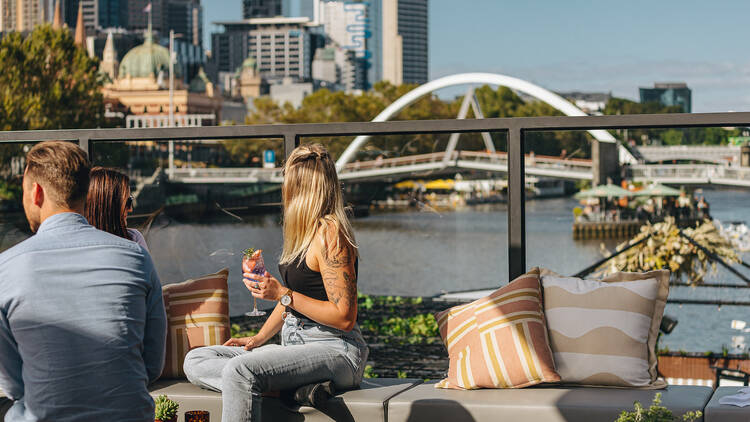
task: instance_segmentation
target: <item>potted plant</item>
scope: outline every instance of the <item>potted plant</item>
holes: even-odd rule
[[[657,393],[654,398],[650,408],[644,408],[638,400],[634,404],[634,412],[623,411],[615,422],[656,422],[679,421],[680,419],[674,416],[672,411],[661,405],[661,393]],[[689,411],[683,415],[681,420],[685,422],[693,422],[702,418],[702,411]]]
[[[160,395],[154,400],[155,406],[155,422],[177,422],[177,414],[179,406],[175,401],[171,400],[165,395]]]

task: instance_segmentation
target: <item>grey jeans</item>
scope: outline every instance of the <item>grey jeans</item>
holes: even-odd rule
[[[282,345],[270,344],[248,351],[241,347],[219,346],[202,347],[189,351],[184,362],[184,371],[189,381],[196,385],[222,393],[222,422],[260,422],[261,408],[261,392],[286,390],[317,382],[331,380],[339,390],[355,388],[360,384],[369,350],[357,325],[350,333],[339,330],[288,314],[281,331]]]

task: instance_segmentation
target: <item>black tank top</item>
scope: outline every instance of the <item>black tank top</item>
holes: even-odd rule
[[[323,301],[329,301],[322,278],[321,273],[310,269],[306,262],[305,256],[295,265],[279,265],[279,271],[287,287],[294,291],[311,298]],[[290,313],[296,317],[308,318],[303,315],[292,308]],[[358,275],[358,258],[355,262],[355,275]]]

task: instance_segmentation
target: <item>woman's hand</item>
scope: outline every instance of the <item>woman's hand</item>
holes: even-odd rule
[[[223,344],[226,346],[244,347],[245,350],[251,350],[254,348],[262,346],[265,342],[260,337],[256,335],[251,337],[231,338]]]
[[[280,300],[280,299],[283,294],[284,289],[280,282],[266,271],[263,276],[249,272],[243,272],[243,282],[255,298],[276,301]]]

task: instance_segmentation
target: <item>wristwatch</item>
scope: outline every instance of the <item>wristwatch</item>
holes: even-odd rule
[[[287,291],[282,295],[280,299],[280,303],[284,306],[290,306],[292,303],[292,295],[293,291],[291,289],[287,289]]]

